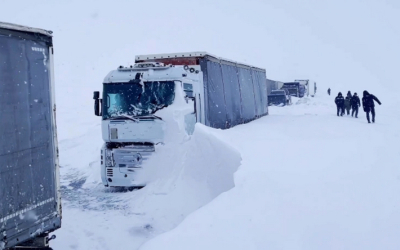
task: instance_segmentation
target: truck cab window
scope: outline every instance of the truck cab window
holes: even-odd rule
[[[162,81],[158,82],[146,82],[142,85],[139,83],[116,83],[104,84],[103,100],[107,100],[103,104],[103,119],[107,119],[123,115],[134,116],[144,116],[152,114],[159,110],[173,103],[175,96],[175,83],[172,81]]]

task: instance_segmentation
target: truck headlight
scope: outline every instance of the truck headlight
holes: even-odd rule
[[[111,150],[107,150],[106,148],[105,153],[105,157],[104,162],[106,167],[112,167],[114,165],[113,162],[113,157],[112,152]]]

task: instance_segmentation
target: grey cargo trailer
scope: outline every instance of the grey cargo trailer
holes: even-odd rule
[[[202,75],[200,80],[204,88],[202,95],[196,97],[198,102],[202,104],[199,108],[199,112],[205,113],[205,119],[197,121],[213,128],[226,129],[252,121],[268,114],[267,85],[266,70],[262,68],[256,67],[215,56],[206,52],[193,52],[191,53],[157,54],[136,56],[135,63],[154,62],[164,63],[166,65],[183,65],[189,69],[189,72]]]
[[[59,190],[59,172],[55,114],[56,109],[54,97],[53,52],[52,36],[50,31],[0,22],[0,250],[20,246],[30,248],[35,247],[48,248],[49,233],[61,227],[61,202]]]

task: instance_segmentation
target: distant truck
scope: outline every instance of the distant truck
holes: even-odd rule
[[[282,82],[269,79],[267,79],[267,94],[269,95],[272,91],[281,89],[284,83]]]
[[[278,106],[283,106],[290,105],[291,103],[291,97],[286,89],[282,89],[280,90],[273,90],[268,96],[268,102],[269,106],[273,106],[271,105]]]
[[[306,89],[304,85],[300,84],[300,82],[285,82],[281,88],[282,89],[287,89],[289,92],[291,96],[293,96],[301,98],[306,94]]]
[[[48,237],[50,233],[61,227],[61,207],[59,173],[57,139],[55,115],[56,109],[54,97],[53,54],[52,32],[44,30],[0,22],[0,147],[0,249],[16,248],[33,249],[49,249],[49,240],[54,239],[55,235]]]
[[[298,82],[305,87],[305,92],[307,96],[309,96],[314,97],[317,91],[317,87],[316,82],[308,79],[306,80],[295,80],[295,82]]]
[[[189,134],[193,133],[196,122],[201,123],[214,128],[227,129],[240,124],[246,123],[268,114],[266,74],[264,69],[220,58],[204,52],[145,55],[136,56],[135,65],[127,67],[120,67],[110,72],[104,79],[102,99],[99,92],[94,91],[95,115],[102,117],[102,135],[104,142],[101,152],[101,176],[103,184],[107,187],[138,187],[147,184],[137,180],[137,173],[141,171],[143,164],[155,151],[155,144],[164,143],[164,129],[165,117],[157,114],[157,110],[166,109],[172,104],[178,96],[193,104],[193,110],[185,116],[186,129]]]

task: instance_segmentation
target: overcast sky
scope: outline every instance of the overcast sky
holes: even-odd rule
[[[400,51],[400,1],[392,0],[331,0],[327,1],[315,0],[252,0],[240,1],[236,0],[216,1],[207,0],[197,1],[184,0],[152,1],[10,1],[0,0],[0,21],[21,24],[53,30],[56,55],[56,76],[57,84],[77,84],[92,89],[96,86],[101,90],[101,82],[108,71],[122,64],[132,64],[136,54],[200,51],[206,51],[218,56],[266,68],[268,78],[284,81],[290,81],[296,78],[314,78],[324,92],[328,86],[334,90],[347,91],[356,82],[365,84],[365,87],[376,93],[389,90],[398,79]]]

